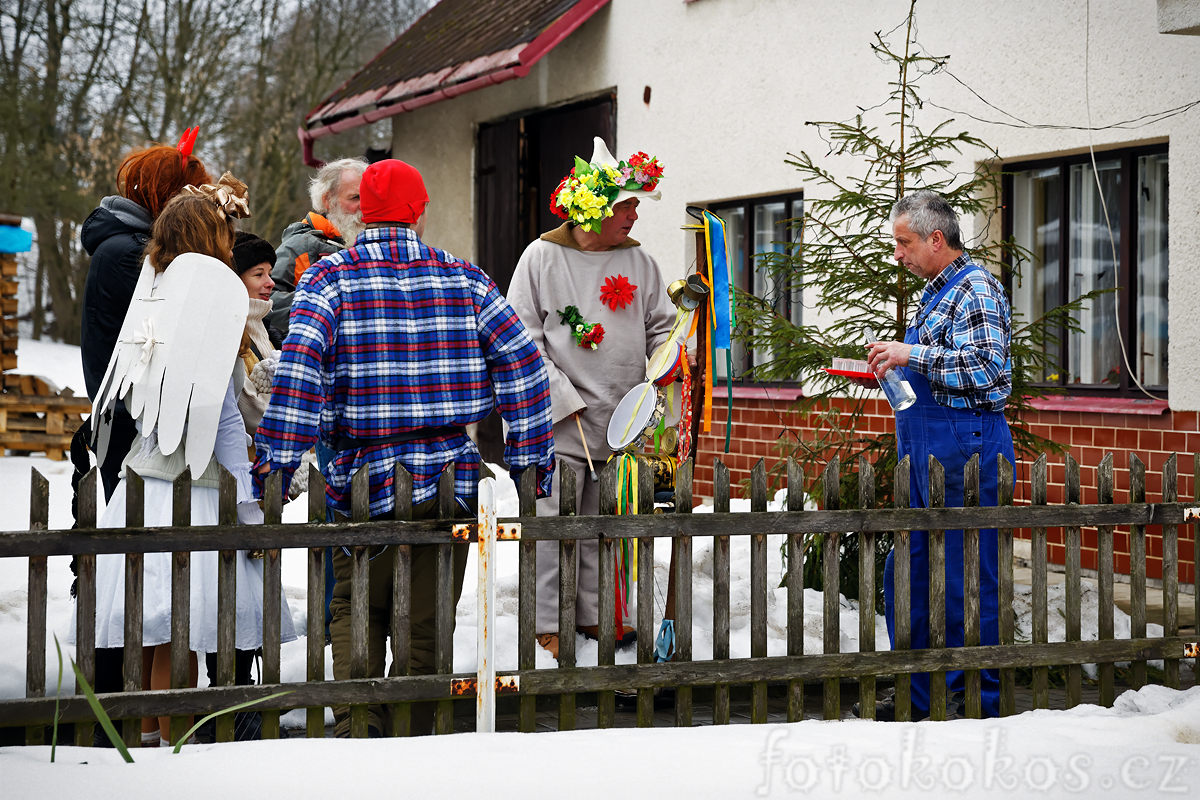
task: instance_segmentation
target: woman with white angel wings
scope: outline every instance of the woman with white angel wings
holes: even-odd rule
[[[187,467],[192,473],[191,524],[217,525],[219,466],[229,471],[236,480],[239,524],[262,523],[262,509],[252,496],[246,431],[237,401],[246,372],[237,354],[248,315],[247,289],[231,267],[235,217],[249,216],[245,185],[227,173],[216,186],[189,187],[168,203],[155,223],[141,276],[92,411],[100,458],[104,453],[108,420],[119,398],[138,422],[140,435],[125,463],[123,478],[101,517],[100,527],[124,527],[128,470],[144,478],[144,524],[149,527],[172,525],[172,482]],[[170,688],[171,590],[171,553],[146,553],[144,561],[143,686],[150,689]],[[191,686],[197,679],[196,653],[217,651],[217,552],[204,551],[191,554],[190,648],[193,652]],[[97,559],[96,647],[121,647],[124,643],[124,557],[104,554]],[[263,588],[262,562],[241,551],[236,560],[236,649],[253,651],[262,645]],[[296,638],[286,600],[281,598],[281,640]],[[146,742],[154,739],[154,720],[145,720],[142,726]],[[169,736],[169,717],[157,720],[163,743]]]

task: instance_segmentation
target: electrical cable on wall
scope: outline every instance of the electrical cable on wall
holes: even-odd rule
[[[1105,221],[1106,230],[1110,244],[1113,264],[1115,270],[1119,262],[1111,220],[1099,174],[1094,147],[1090,100],[1090,0],[1085,1],[1085,48],[1084,71],[1084,97],[1087,120],[1088,146],[1093,175]],[[1141,392],[1151,399],[1159,399],[1146,389],[1135,373],[1129,361],[1119,313],[1119,298],[1124,288],[1114,281],[1114,290],[1113,294],[1115,326],[1122,359],[1130,379]]]
[[[1086,0],[1085,7],[1084,99],[1087,122],[1086,126],[1050,123],[1033,123],[1019,117],[991,102],[947,68],[947,61],[941,61],[937,70],[954,80],[985,105],[1013,121],[987,119],[963,110],[951,108],[926,100],[926,104],[952,114],[961,115],[986,124],[1026,129],[1087,131],[1088,148],[1092,171],[1105,221],[1114,267],[1119,263],[1112,223],[1099,174],[1093,138],[1094,131],[1139,129],[1188,112],[1200,106],[1200,98],[1171,108],[1149,112],[1127,120],[1100,126],[1093,126],[1090,103],[1090,0]],[[1130,378],[1139,391],[1155,401],[1160,399],[1145,388],[1130,364],[1119,315],[1119,298],[1125,287],[1116,284],[1113,291],[1114,313],[1117,337],[1123,362]]]

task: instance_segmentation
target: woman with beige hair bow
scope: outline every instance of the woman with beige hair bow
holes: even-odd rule
[[[231,267],[235,217],[249,216],[245,185],[227,173],[216,185],[189,186],[167,204],[155,222],[142,273],[92,410],[101,454],[116,401],[121,399],[138,422],[140,435],[126,461],[125,472],[100,520],[100,527],[124,527],[127,486],[132,471],[144,479],[144,526],[172,525],[172,482],[188,467],[194,479],[190,497],[192,526],[218,523],[218,478],[223,466],[236,480],[239,524],[262,523],[262,511],[252,497],[246,434],[236,400],[245,373],[237,354],[249,306],[246,289]],[[170,688],[172,553],[145,553],[143,605],[143,687],[150,689]],[[217,552],[191,553],[190,615],[191,687],[197,683],[197,653],[216,652],[218,611],[217,604]],[[118,554],[97,557],[96,647],[124,647],[124,558]],[[236,561],[236,649],[252,650],[262,646],[262,564],[240,551]],[[143,721],[143,744],[169,743],[169,717]],[[287,604],[281,597],[283,640],[296,638]]]

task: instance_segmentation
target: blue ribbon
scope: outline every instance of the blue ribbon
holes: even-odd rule
[[[668,661],[673,657],[675,650],[675,636],[673,620],[668,619],[664,619],[661,624],[656,640],[655,647],[655,656],[656,662],[664,662]]]
[[[731,335],[732,325],[730,277],[725,240],[725,232],[723,220],[705,209],[704,215],[707,237],[710,244],[709,258],[712,269],[713,286],[712,286],[715,322],[713,337],[713,347],[727,349],[731,348]]]

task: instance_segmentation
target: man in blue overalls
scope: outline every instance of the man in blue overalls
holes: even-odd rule
[[[877,342],[869,345],[869,362],[876,375],[894,367],[910,382],[918,400],[910,407],[896,414],[898,456],[910,458],[910,500],[912,507],[928,507],[928,455],[936,456],[945,471],[945,506],[962,506],[964,467],[973,454],[980,457],[980,505],[996,505],[998,497],[997,454],[1015,462],[1012,441],[1003,410],[1011,389],[1010,306],[1003,287],[987,270],[973,263],[964,249],[956,213],[940,195],[926,190],[905,195],[891,212],[896,260],[918,277],[928,281],[915,316],[903,342]],[[979,530],[980,598],[966,598],[966,602],[980,602],[980,645],[998,644],[998,596],[997,531]],[[951,648],[964,644],[963,531],[945,531],[946,641]],[[929,647],[928,532],[914,530],[911,537],[911,648]],[[895,645],[894,550],[887,558],[884,577],[885,611],[891,645]],[[999,683],[995,669],[982,671],[982,709],[984,717],[998,717]],[[919,720],[929,715],[929,673],[912,675],[912,717]],[[965,687],[961,670],[945,674],[951,699],[959,702]],[[895,719],[894,700],[877,703],[876,719]]]

